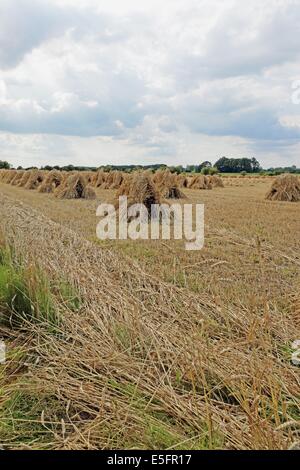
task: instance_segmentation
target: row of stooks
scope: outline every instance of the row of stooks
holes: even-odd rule
[[[182,199],[186,196],[181,190],[185,188],[203,190],[209,190],[215,187],[225,187],[222,178],[216,175],[210,176],[199,175],[189,176],[173,174],[167,170],[160,170],[153,174],[149,171],[139,171],[129,174],[118,171],[105,172],[101,170],[94,172],[72,172],[32,170],[0,170],[0,181],[16,186],[22,187],[44,193],[52,193],[57,197],[63,199],[76,199],[81,198],[92,199],[96,197],[95,188],[118,190],[117,196],[126,195],[130,197],[134,194],[137,202],[142,202],[135,188],[147,188],[148,192],[156,195],[156,199]],[[300,201],[300,181],[297,176],[288,174],[277,178],[266,196],[267,200],[296,202]]]
[[[185,197],[181,189],[186,188],[195,189],[210,190],[216,187],[224,187],[222,178],[216,175],[211,176],[197,175],[190,177],[174,174],[167,170],[157,171],[154,175],[150,171],[138,172],[129,174],[118,171],[105,172],[101,170],[94,172],[66,172],[54,170],[50,171],[36,170],[0,170],[0,181],[16,186],[31,190],[36,190],[42,193],[52,193],[57,197],[63,199],[76,199],[80,198],[93,199],[96,197],[95,188],[119,190],[119,193],[126,196],[133,182],[137,184],[138,180],[147,181],[149,185],[153,185],[156,192],[160,194],[162,198],[180,199]]]

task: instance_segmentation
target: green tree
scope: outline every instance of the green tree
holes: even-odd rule
[[[199,166],[200,166],[200,171],[204,168],[210,168],[212,167],[212,163],[208,161],[206,161],[202,162]]]
[[[259,171],[261,167],[258,161],[254,158],[250,159],[251,158],[232,158],[222,157],[216,162],[214,166],[217,167],[220,172],[225,173],[239,173],[243,171],[250,173]]]
[[[1,161],[0,159],[0,169],[10,169],[11,165],[6,161]]]

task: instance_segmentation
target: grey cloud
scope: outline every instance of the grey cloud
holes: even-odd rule
[[[90,36],[103,44],[107,44],[126,41],[130,35],[131,26],[130,21],[120,20],[106,14],[100,14],[90,9],[77,9],[75,4],[71,7],[61,7],[52,3],[51,0],[1,0],[0,7],[0,68],[7,69],[14,67],[29,53],[35,48],[39,47],[42,43],[52,38],[61,36],[70,30],[70,35],[76,40],[80,41],[85,36]]]
[[[281,125],[278,118],[272,109],[265,108],[239,109],[229,112],[225,109],[220,108],[218,111],[210,112],[206,112],[196,107],[188,107],[182,110],[182,120],[188,128],[194,132],[203,133],[209,135],[216,136],[237,135],[245,138],[260,139],[272,139],[275,141],[283,139],[296,139],[300,137],[300,129],[294,128],[288,128]]]
[[[1,0],[0,7],[0,67],[7,68],[13,67],[21,61],[26,53],[30,52],[33,48],[38,46],[45,40],[53,35],[60,34],[64,31],[65,25],[65,13],[56,7],[51,6],[51,4],[41,2],[37,0]]]
[[[98,78],[100,91],[95,88],[91,90],[78,90],[79,94],[71,93],[57,93],[41,100],[33,99],[5,99],[0,107],[0,130],[18,133],[38,133],[81,136],[114,135],[119,135],[123,132],[123,128],[132,128],[138,125],[143,119],[143,114],[136,104],[144,90],[143,82],[128,72],[124,71],[112,76],[109,86],[105,93],[101,93],[101,76]]]
[[[275,2],[267,4],[254,2],[243,7],[240,3],[236,4],[220,17],[212,29],[207,33],[205,43],[205,51],[193,52],[185,47],[174,50],[174,54],[170,59],[167,70],[176,77],[177,87],[182,88],[188,88],[202,80],[217,78],[252,75],[258,74],[269,67],[299,59],[300,13],[299,5],[295,2],[279,3]],[[200,7],[194,14],[202,15]],[[252,10],[247,9],[252,5]]]
[[[139,148],[143,147],[153,155],[174,155],[179,140],[175,140],[183,128],[194,135],[221,136],[236,136],[256,142],[258,146],[290,146],[300,137],[300,129],[281,126],[280,119],[285,110],[283,103],[286,98],[282,73],[279,66],[274,77],[271,67],[290,61],[299,64],[298,42],[300,19],[300,11],[296,3],[252,2],[261,8],[259,16],[252,7],[252,14],[248,15],[249,8],[229,9],[221,15],[203,38],[195,26],[191,36],[189,31],[195,17],[202,14],[201,6],[188,12],[183,18],[171,11],[167,20],[162,20],[158,11],[156,17],[135,14],[123,15],[98,13],[88,7],[79,9],[75,2],[66,9],[50,1],[32,0],[0,0],[0,69],[4,85],[0,99],[0,129],[17,134],[52,134],[87,137],[98,136],[112,136],[118,144],[124,137]],[[34,50],[22,64],[22,59]],[[59,41],[46,42],[56,37]]]

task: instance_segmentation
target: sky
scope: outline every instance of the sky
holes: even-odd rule
[[[47,164],[99,166],[107,164],[146,164],[165,163],[171,165],[196,164],[208,160],[213,163],[222,156],[257,158],[264,167],[300,165],[300,0],[182,0],[108,0],[0,0],[0,160],[7,160],[15,166],[42,166]]]

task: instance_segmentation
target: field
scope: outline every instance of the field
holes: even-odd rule
[[[287,449],[300,447],[299,368],[291,363],[293,341],[300,339],[300,203],[266,201],[265,196],[273,178],[226,178],[224,187],[207,191],[183,189],[189,203],[205,203],[205,248],[198,252],[186,252],[181,241],[101,241],[96,238],[96,209],[100,202],[114,202],[116,190],[96,188],[96,200],[65,200],[0,182],[1,257],[0,282],[0,307],[4,320],[0,326],[0,333],[6,340],[9,358],[0,371],[0,444],[9,448],[59,449]],[[21,285],[14,294],[25,312],[27,303],[32,314],[19,321],[6,311],[8,271]]]

